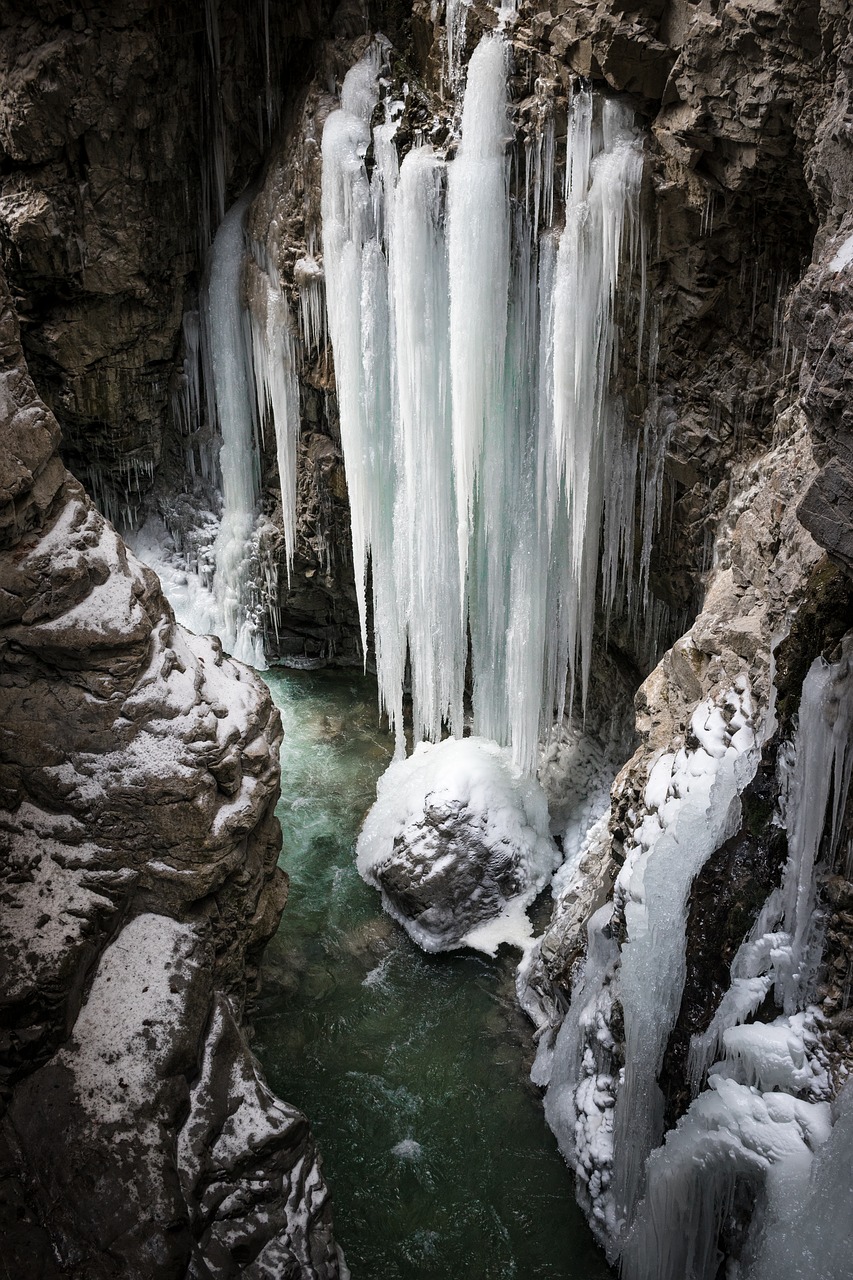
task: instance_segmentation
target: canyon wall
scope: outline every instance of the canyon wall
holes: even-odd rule
[[[853,287],[853,31],[843,0],[649,0],[618,7],[600,0],[554,0],[548,5],[521,3],[512,24],[514,124],[532,129],[543,84],[555,99],[559,158],[573,77],[626,97],[648,131],[644,198],[649,315],[644,337],[626,321],[618,382],[661,506],[649,557],[647,609],[625,606],[608,628],[608,659],[637,692],[638,749],[616,780],[608,828],[598,830],[527,975],[527,996],[551,1048],[582,972],[590,914],[609,903],[615,947],[626,944],[624,901],[612,892],[644,822],[658,812],[646,797],[657,764],[689,746],[696,708],[748,688],[761,759],[744,791],[744,819],[721,837],[687,888],[683,983],[654,1075],[670,1130],[689,1108],[686,1065],[690,1037],[707,1031],[729,979],[730,961],[783,873],[787,848],[773,827],[780,747],[791,742],[805,674],[818,654],[830,659],[853,622],[853,449],[849,408]],[[296,558],[287,584],[273,440],[264,443],[264,512],[270,518],[267,653],[291,659],[361,661],[332,359],[324,338],[319,140],[344,74],[367,43],[361,4],[233,7],[108,6],[84,18],[73,5],[5,6],[0,41],[10,73],[0,91],[0,239],[33,380],[64,431],[63,457],[107,513],[132,525],[154,512],[179,543],[203,512],[217,513],[216,443],[205,415],[189,424],[180,410],[190,383],[186,316],[197,312],[206,244],[225,205],[251,183],[250,237],[275,260],[296,318],[301,407]],[[106,985],[126,970],[125,953],[166,955],[186,980],[156,995],[159,1018],[186,1017],[196,1031],[167,1052],[146,1121],[161,1137],[146,1148],[154,1248],[178,1268],[199,1248],[213,1273],[233,1243],[208,1153],[234,1134],[206,1128],[224,1078],[214,1067],[214,1038],[244,1066],[234,1070],[265,1115],[281,1178],[290,1177],[303,1123],[262,1092],[237,1031],[246,981],[282,901],[272,872],[275,722],[255,684],[211,647],[176,630],[152,577],[128,555],[56,458],[57,431],[21,372],[8,302],[4,348],[24,400],[9,399],[8,423],[26,409],[37,424],[18,432],[8,492],[8,771],[11,908],[24,936],[49,927],[35,901],[62,886],[76,904],[43,954],[11,943],[16,965],[5,1128],[10,1204],[30,1213],[27,1189],[49,1150],[26,1091],[51,1087],[70,1133],[86,1135],[92,1119],[78,1081],[96,1077],[91,1044],[85,1009],[109,1008]],[[446,79],[444,5],[370,5],[369,22],[393,40],[392,86],[405,105],[397,140],[447,142],[453,108]],[[844,1072],[851,882],[829,867],[818,889],[828,937],[816,995],[825,1019],[820,1035],[836,1091]],[[302,1250],[312,1265],[334,1267],[324,1208],[316,1228],[283,1226],[251,1247]],[[73,1265],[94,1267],[103,1243],[70,1223],[58,1226]],[[103,1098],[97,1123],[125,1124],[141,1081],[129,1073],[122,1096]],[[498,20],[494,6],[479,0],[466,9],[465,55]],[[582,1198],[594,1220],[606,1164],[578,1165]],[[625,1066],[619,1003],[608,1014],[610,1066]],[[59,1165],[50,1175],[92,1198],[91,1180]],[[112,1238],[139,1243],[121,1205]],[[26,1248],[49,1248],[39,1225],[30,1222]],[[218,714],[240,688],[244,717]],[[744,1222],[722,1244],[736,1257]],[[616,1095],[601,1089],[601,1114],[613,1113]],[[130,1159],[119,1143],[97,1159]]]
[[[277,926],[287,895],[287,879],[277,867],[280,721],[266,690],[253,674],[224,656],[216,639],[195,637],[178,626],[153,574],[130,553],[56,455],[60,429],[26,373],[13,303],[4,282],[0,287],[0,600],[0,685],[3,713],[0,773],[2,1016],[0,1119],[0,1202],[5,1268],[9,1276],[339,1275],[328,1196],[306,1119],[267,1090],[247,1045],[242,1017],[264,944]]]

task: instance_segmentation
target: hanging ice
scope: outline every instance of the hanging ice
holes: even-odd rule
[[[299,391],[290,311],[276,267],[259,246],[254,246],[256,258],[248,266],[247,288],[256,402],[261,428],[269,417],[275,432],[277,464],[281,494],[286,567],[289,583],[295,543],[296,489],[296,457],[299,435],[300,416]]]
[[[755,1201],[751,1226],[734,1244],[731,1275],[792,1280],[814,1273],[843,1280],[850,1256],[835,1247],[839,1219],[820,1210],[820,1194],[840,1205],[850,1186],[850,1170],[838,1169],[838,1189],[829,1191],[829,1168],[850,1129],[850,1096],[830,1109],[831,1084],[818,1049],[820,1020],[808,1006],[819,971],[821,941],[813,931],[818,874],[831,870],[839,858],[838,827],[849,787],[853,723],[853,642],[846,640],[838,663],[815,662],[804,683],[798,728],[791,751],[779,753],[790,780],[784,813],[790,851],[781,887],[772,892],[732,965],[732,983],[707,1031],[691,1042],[690,1072],[698,1097],[660,1147],[661,1096],[655,1079],[679,1002],[683,977],[684,879],[690,880],[710,838],[720,840],[728,827],[733,782],[755,756],[741,706],[722,737],[707,705],[693,722],[697,753],[660,756],[644,794],[648,814],[638,829],[618,883],[629,940],[620,949],[601,939],[601,921],[592,922],[586,972],[558,1038],[546,1112],[579,1174],[584,1196],[626,1280],[713,1280],[719,1273],[718,1244],[738,1187]],[[617,1086],[612,1074],[611,1010],[618,998],[625,1020],[625,1072]],[[773,986],[784,1012],[770,1022],[750,1022]],[[708,811],[701,824],[689,815],[704,790]],[[697,770],[700,755],[711,763]]]
[[[216,629],[226,650],[233,656],[262,670],[266,666],[261,635],[253,616],[252,536],[255,528],[259,488],[259,459],[254,427],[255,420],[241,298],[241,287],[245,247],[243,222],[249,199],[245,195],[230,209],[217,232],[211,252],[209,281],[204,316],[215,414],[223,441],[220,453],[223,507],[221,522],[215,545],[215,569],[213,590],[218,616]]]
[[[409,153],[403,162],[394,201],[392,251],[398,407],[400,476],[395,512],[396,568],[409,646],[413,687],[413,722],[416,736],[438,741],[444,721],[461,737],[465,634],[459,607],[459,576],[455,553],[455,493],[450,414],[447,266],[442,228],[443,164],[427,147]]]
[[[509,242],[508,172],[505,155],[507,130],[506,45],[502,38],[485,38],[478,46],[470,62],[462,116],[462,135],[459,151],[449,173],[447,242],[450,284],[450,346],[454,469],[457,501],[457,531],[460,585],[464,589],[474,514],[475,490],[485,432],[498,426],[503,416],[502,390],[507,317]],[[464,596],[459,606],[464,615]]]
[[[630,560],[636,450],[622,450],[621,419],[608,387],[616,355],[616,297],[622,254],[636,256],[641,152],[629,112],[605,103],[600,127],[591,123],[598,108],[586,92],[575,103],[569,153],[574,176],[563,240],[546,229],[539,242],[539,221],[553,218],[553,109],[542,108],[534,199],[509,199],[506,41],[500,34],[482,38],[468,68],[457,155],[447,162],[427,146],[411,151],[398,168],[392,120],[369,130],[384,47],[377,42],[345,78],[341,110],[328,117],[323,140],[323,231],[328,310],[352,513],[354,553],[363,642],[367,648],[367,568],[372,569],[375,646],[381,698],[399,730],[406,657],[411,671],[415,736],[438,740],[444,727],[461,732],[463,686],[470,642],[475,732],[511,747],[516,764],[534,772],[541,733],[563,713],[567,674],[579,649],[588,672],[603,510],[617,532],[607,578],[610,593],[620,563]],[[364,162],[372,140],[373,177]],[[612,455],[627,461],[607,468]]]

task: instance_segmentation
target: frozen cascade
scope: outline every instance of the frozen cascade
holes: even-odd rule
[[[556,1041],[545,1114],[568,1161],[576,1171],[578,1192],[607,1247],[616,1254],[620,1237],[631,1222],[642,1190],[646,1160],[662,1138],[663,1100],[656,1078],[678,1012],[685,974],[686,906],[693,878],[712,852],[739,826],[739,794],[754,773],[760,753],[751,724],[754,714],[749,688],[743,680],[718,702],[708,699],[697,707],[690,724],[697,748],[662,754],[652,769],[645,792],[644,813],[626,847],[626,858],[616,883],[614,901],[624,914],[627,939],[620,952],[602,941],[611,932],[609,919],[596,917],[590,926],[590,950],[586,970]],[[621,1003],[625,1029],[625,1072],[617,1088],[611,1055],[610,1010],[615,999]]]
[[[261,246],[253,246],[254,257],[247,261],[244,220],[251,196],[245,194],[225,215],[210,250],[208,282],[199,317],[192,311],[184,319],[185,348],[184,383],[173,404],[176,418],[190,442],[204,415],[220,434],[221,515],[218,521],[212,511],[196,510],[196,525],[191,531],[179,525],[173,538],[162,521],[152,515],[130,540],[139,557],[155,569],[180,622],[198,634],[216,633],[229,653],[261,670],[266,668],[258,596],[260,456],[261,438],[267,421],[274,427],[282,498],[282,513],[288,574],[295,540],[296,460],[299,426],[299,394],[290,313],[277,273]],[[212,449],[200,449],[201,476],[211,486],[217,478]],[[248,296],[248,310],[243,307],[243,285]]]
[[[282,502],[282,512],[286,565],[289,584],[295,543],[296,485],[296,458],[299,436],[300,408],[295,349],[290,310],[276,267],[259,245],[253,245],[255,259],[249,263],[247,285],[255,391],[261,429],[267,419],[272,421],[276,442],[277,464]]]
[[[509,191],[506,41],[501,34],[484,36],[469,63],[458,152],[451,162],[424,145],[397,162],[392,107],[373,132],[373,174],[364,167],[385,47],[378,38],[344,81],[341,110],[328,116],[323,139],[323,236],[328,323],[334,358],[352,517],[353,544],[363,643],[367,652],[367,584],[370,565],[380,698],[402,742],[402,680],[411,670],[415,738],[439,739],[445,726],[458,735],[470,628],[475,732],[511,748],[516,765],[535,771],[540,740],[564,710],[567,673],[588,669],[603,512],[616,534],[609,542],[608,592],[631,561],[637,450],[624,443],[619,401],[608,388],[616,363],[621,271],[638,259],[642,143],[628,110],[581,91],[573,100],[568,154],[573,177],[568,231],[553,231],[553,106],[543,99],[527,188],[518,201]]]
[[[252,615],[253,589],[250,566],[259,492],[259,466],[255,435],[255,418],[241,296],[241,285],[245,247],[243,220],[250,199],[245,195],[232,206],[217,232],[212,249],[204,319],[215,411],[222,439],[220,455],[223,506],[222,517],[215,543],[215,568],[213,591],[218,614],[216,630],[227,653],[262,670],[266,666],[262,638]]]
[[[849,1212],[853,1173],[850,1155],[853,1097],[849,1086],[832,1109],[826,1100],[831,1087],[818,1053],[814,1014],[808,1009],[820,959],[819,925],[814,926],[818,870],[831,870],[838,858],[838,824],[848,793],[853,722],[853,644],[848,637],[837,664],[816,659],[804,683],[783,820],[788,832],[789,852],[782,887],[771,894],[732,965],[732,982],[706,1035],[693,1037],[690,1072],[697,1088],[712,1061],[706,1087],[648,1162],[645,1193],[621,1258],[625,1280],[712,1280],[719,1272],[718,1238],[739,1184],[762,1193],[740,1259],[730,1261],[730,1275],[755,1280],[801,1280],[819,1273],[824,1280],[843,1280],[848,1274],[853,1227]],[[777,1003],[786,1011],[771,1023],[748,1023],[775,982]]]

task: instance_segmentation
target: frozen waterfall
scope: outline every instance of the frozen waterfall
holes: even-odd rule
[[[378,38],[344,81],[341,110],[328,116],[323,139],[322,209],[329,332],[333,349],[351,508],[355,570],[365,654],[370,581],[380,696],[402,744],[402,687],[407,668],[411,675],[415,738],[439,739],[445,727],[459,735],[470,637],[474,732],[510,747],[517,765],[534,772],[541,738],[563,714],[567,685],[578,675],[584,696],[589,671],[604,512],[607,516],[608,583],[630,562],[637,452],[624,449],[622,404],[612,390],[625,281],[639,258],[642,143],[629,110],[580,88],[570,100],[564,231],[556,231],[554,109],[540,85],[534,136],[515,140],[507,111],[509,48],[500,33],[483,37],[469,62],[455,159],[422,145],[397,162],[393,106],[371,133],[369,122],[378,103],[385,47]],[[466,6],[458,4],[448,27],[450,63],[458,57]],[[372,175],[364,162],[372,143]]]
[[[299,385],[293,323],[287,297],[274,262],[275,246],[247,245],[244,224],[251,197],[244,194],[223,218],[211,248],[200,317],[191,311],[185,319],[185,387],[176,404],[176,416],[184,433],[197,431],[204,415],[221,439],[217,468],[212,450],[202,451],[202,478],[209,488],[218,482],[221,509],[218,522],[214,511],[198,512],[198,528],[189,536],[196,553],[184,545],[175,545],[163,523],[152,515],[130,541],[139,556],[156,570],[179,621],[197,634],[216,633],[227,652],[261,670],[266,666],[262,628],[261,579],[271,571],[259,548],[262,519],[260,512],[261,462],[266,428],[273,427],[279,476],[286,567],[289,579],[295,544],[296,458],[300,424]]]
[[[229,654],[260,669],[265,667],[262,638],[252,615],[252,579],[250,565],[260,483],[254,412],[241,294],[241,286],[245,248],[243,224],[249,201],[245,196],[230,209],[217,232],[211,252],[209,282],[203,316],[214,410],[222,439],[220,458],[223,510],[214,548],[215,566],[212,588],[217,610],[215,630]]]

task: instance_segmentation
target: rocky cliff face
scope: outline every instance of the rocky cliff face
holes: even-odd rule
[[[8,1275],[140,1276],[336,1275],[340,1272],[330,1232],[329,1201],[305,1119],[266,1090],[245,1041],[240,1019],[263,945],[277,925],[286,896],[286,878],[277,867],[280,722],[265,688],[246,670],[224,657],[216,641],[194,637],[177,626],[154,575],[131,555],[57,457],[58,424],[36,393],[23,361],[14,309],[4,285],[0,299],[0,387],[2,450],[0,678],[3,712],[0,776],[2,1019],[0,1130],[4,1256]]]
[[[623,388],[640,453],[660,467],[660,511],[649,565],[650,605],[643,618],[628,610],[610,626],[610,658],[641,687],[637,696],[639,748],[617,779],[609,824],[597,828],[527,977],[552,1031],[559,1024],[581,969],[589,914],[607,902],[637,831],[651,813],[645,797],[656,763],[689,743],[695,708],[747,682],[756,725],[776,697],[777,731],[768,737],[743,824],[707,859],[689,893],[684,988],[657,1074],[670,1127],[684,1111],[687,1041],[707,1028],[726,983],[731,957],[781,873],[785,852],[767,826],[777,796],[776,751],[792,732],[804,677],[814,656],[831,655],[852,621],[853,438],[849,407],[853,292],[851,15],[842,0],[638,0],[631,8],[592,0],[553,0],[548,6],[520,2],[512,31],[516,123],[533,128],[537,81],[555,90],[558,153],[573,76],[627,97],[648,129],[646,190],[648,322],[644,339],[626,322]],[[242,33],[216,48],[215,6],[188,13],[142,5],[83,19],[69,6],[11,7],[1,35],[12,72],[2,90],[0,225],[35,381],[66,430],[66,456],[106,505],[135,510],[153,468],[161,507],[188,488],[192,506],[210,500],[211,477],[187,478],[186,457],[201,461],[204,431],[188,440],[165,411],[181,380],[180,314],[193,305],[202,266],[196,231],[254,175],[259,183],[248,225],[288,287],[300,353],[301,426],[296,574],[289,588],[276,544],[270,602],[282,612],[272,651],[290,657],[357,657],[358,643],[333,372],[323,336],[318,143],[340,79],[361,48],[365,17],[359,3],[273,7],[289,50],[267,82],[259,13],[219,14],[219,29]],[[9,831],[16,847],[46,851],[9,862],[20,935],[28,938],[59,883],[71,897],[60,950],[15,947],[16,1001],[9,1049],[11,1185],[41,1173],[45,1139],[15,1121],[40,1078],[69,1093],[90,1071],[91,1022],[69,1039],[89,1005],[108,1010],[107,987],[127,968],[118,944],[133,923],[134,953],[169,956],[170,972],[191,972],[200,996],[150,986],[159,1009],[203,1008],[209,1045],[239,1043],[231,1009],[276,911],[269,873],[272,721],[243,676],[244,718],[220,714],[227,659],[175,630],[150,576],[129,557],[56,460],[54,421],[37,406],[20,430],[7,507],[10,681],[7,796],[25,798]],[[188,1096],[200,1029],[184,1057],[166,1059],[151,1125],[184,1126],[177,1150],[148,1147],[173,1200],[150,1199],[164,1257],[202,1239],[209,1260],[238,1252],[216,1171],[237,1125],[209,1129],[225,1087],[211,1048]],[[409,86],[400,138],[448,141],[443,5],[371,5],[370,18],[395,40],[394,87]],[[827,1054],[844,1066],[851,881],[833,872],[820,885],[828,938],[819,986]],[[300,1125],[251,1084],[284,1172]],[[464,9],[466,52],[498,21],[494,6],[479,0]],[[267,441],[264,509],[277,522],[273,446]],[[617,1068],[625,1047],[618,1006],[608,1026]],[[267,107],[284,69],[293,74],[282,110]],[[616,894],[613,939],[624,944],[624,904]],[[304,1247],[282,1226],[269,1249]],[[120,1089],[148,1095],[129,1067]],[[91,1120],[83,1102],[73,1121],[82,1134]]]

